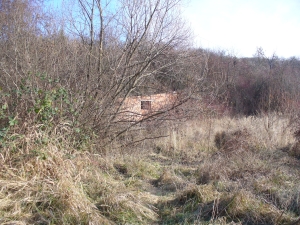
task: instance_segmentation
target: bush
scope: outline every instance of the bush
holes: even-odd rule
[[[247,130],[245,129],[241,130],[239,130],[232,132],[226,133],[225,131],[219,132],[218,131],[215,135],[214,141],[217,148],[217,149],[227,153],[237,150],[242,149],[247,149],[249,148],[249,144],[247,140],[249,136],[249,134]]]
[[[294,157],[298,159],[300,159],[300,142],[298,141],[292,145],[289,151],[289,155]]]
[[[300,130],[298,130],[294,132],[294,137],[296,140],[296,142],[290,147],[289,151],[289,155],[298,159],[300,159]]]

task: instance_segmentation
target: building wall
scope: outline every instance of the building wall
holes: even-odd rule
[[[129,97],[125,99],[121,108],[120,115],[118,116],[118,120],[131,121],[138,121],[146,117],[154,114],[158,112],[164,111],[169,109],[176,103],[177,99],[177,93],[175,92],[173,93],[165,93],[157,94],[146,96],[135,96]],[[150,107],[148,106],[151,105]]]

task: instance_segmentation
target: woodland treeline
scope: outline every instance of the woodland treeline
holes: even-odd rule
[[[273,111],[285,113],[296,112],[299,106],[300,59],[293,57],[286,59],[279,58],[274,54],[267,57],[260,47],[252,58],[238,58],[225,51],[213,51],[193,47],[193,38],[186,23],[181,17],[180,8],[182,4],[180,0],[142,0],[138,1],[126,0],[113,1],[93,0],[78,0],[66,3],[60,13],[47,10],[43,1],[35,0],[1,0],[0,5],[0,91],[1,100],[0,117],[0,138],[4,138],[7,133],[15,129],[20,133],[26,133],[30,127],[37,126],[42,129],[58,132],[61,123],[68,124],[70,135],[81,143],[95,135],[106,143],[116,138],[139,123],[121,124],[116,118],[120,112],[122,103],[125,98],[134,95],[143,95],[177,91],[180,95],[177,107],[182,107],[191,100],[204,101],[208,104],[221,106],[221,111],[228,112],[232,115],[256,115]],[[164,114],[160,111],[155,118],[161,122]]]

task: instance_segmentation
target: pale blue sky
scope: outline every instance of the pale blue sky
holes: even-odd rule
[[[300,0],[191,0],[188,6],[185,10],[185,16],[193,29],[196,39],[196,43],[202,47],[214,49],[225,49],[239,56],[252,56],[258,47],[262,47],[265,51],[265,55],[269,56],[275,53],[280,57],[286,57],[295,56],[300,57]]]
[[[60,7],[61,5],[62,0],[45,0],[46,4],[49,5],[56,7]]]
[[[265,51],[267,57],[274,53],[281,57],[289,57],[293,56],[300,57],[300,0],[186,0],[187,4],[183,9],[185,19],[191,27],[194,34],[196,45],[205,48],[209,48],[215,50],[226,50],[230,53],[240,56],[252,57],[258,47],[262,47]],[[61,0],[48,0],[51,5],[60,6]]]

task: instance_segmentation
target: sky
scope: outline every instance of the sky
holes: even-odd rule
[[[195,39],[194,46],[217,51],[226,51],[230,54],[240,57],[252,57],[258,48],[263,49],[267,57],[275,54],[279,57],[289,58],[293,56],[300,57],[300,0],[185,0],[183,10],[183,14],[184,18],[191,28]],[[60,5],[61,0],[47,0],[53,5]]]
[[[225,50],[232,54],[241,57],[252,57],[260,46],[263,49],[267,57],[275,54],[280,57],[288,58],[292,56],[300,57],[300,0],[190,0],[187,7],[184,8],[184,14],[194,33],[195,37],[196,45],[214,50]]]

